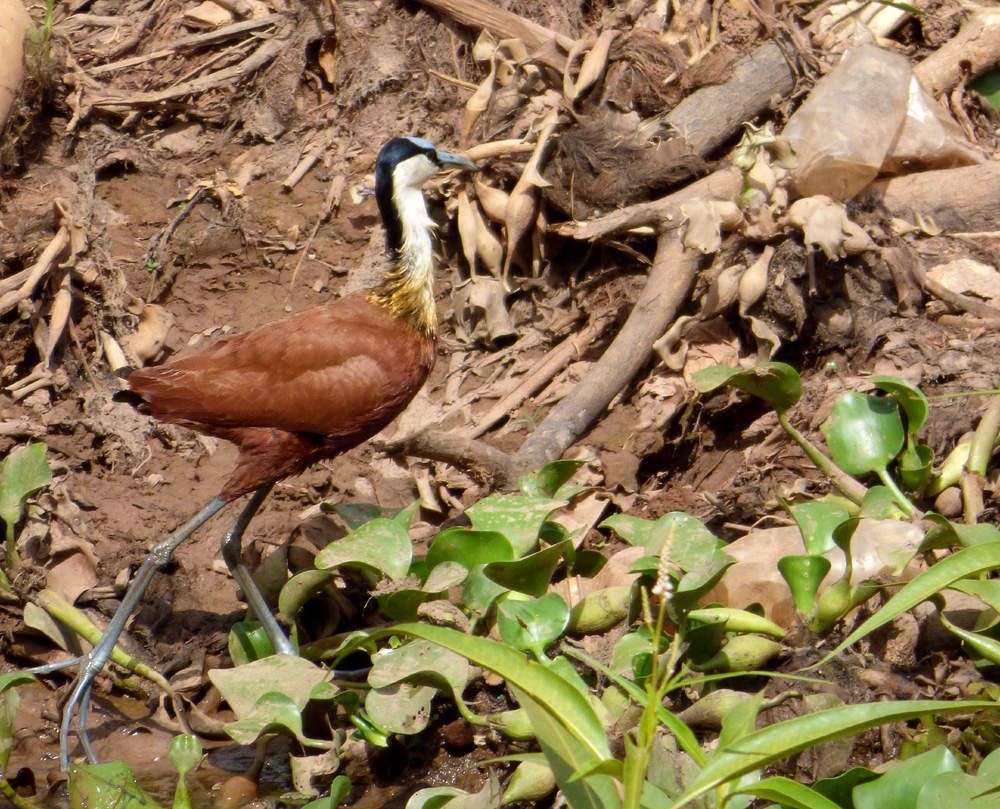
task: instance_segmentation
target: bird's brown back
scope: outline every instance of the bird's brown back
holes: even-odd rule
[[[203,352],[129,374],[128,383],[154,417],[233,441],[242,449],[238,468],[223,494],[226,500],[297,471],[320,459],[357,445],[382,429],[403,410],[425,381],[435,359],[435,341],[368,300],[367,293],[362,291],[218,342]]]

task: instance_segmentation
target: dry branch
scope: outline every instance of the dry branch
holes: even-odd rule
[[[578,439],[605,410],[614,397],[627,386],[652,355],[652,346],[675,318],[680,308],[687,299],[702,256],[695,251],[684,249],[677,234],[669,230],[660,234],[654,260],[647,282],[623,327],[607,350],[572,391],[556,405],[518,451],[515,461],[522,470],[531,471],[558,457]]]
[[[934,52],[915,67],[914,73],[927,90],[936,96],[946,93],[965,79],[978,76],[995,66],[1000,60],[1000,8],[976,7],[963,22],[958,34]]]
[[[547,28],[539,24],[502,9],[485,0],[421,0],[422,3],[466,26],[479,30],[485,28],[501,38],[519,38],[529,50],[535,50],[553,40],[561,47],[568,50],[576,43],[573,38]]]
[[[743,180],[739,171],[734,168],[726,168],[709,175],[674,193],[653,201],[634,204],[593,220],[560,224],[553,229],[561,235],[583,240],[594,240],[637,227],[669,228],[679,226],[682,221],[680,206],[695,199],[734,199],[740,192]]]
[[[744,122],[752,119],[778,101],[788,96],[795,86],[795,73],[777,43],[769,41],[735,63],[731,77],[721,84],[702,87],[682,100],[663,120],[685,140],[696,155],[706,157],[732,136]]]
[[[871,194],[895,216],[914,222],[917,215],[932,219],[936,225],[950,231],[981,231],[994,229],[1000,218],[1000,161],[990,161],[982,164],[951,169],[923,172],[877,182],[871,188]]]
[[[266,41],[253,53],[239,63],[191,80],[179,83],[163,90],[131,93],[113,92],[90,99],[91,105],[96,108],[117,109],[138,106],[151,106],[170,100],[200,93],[238,81],[242,81],[280,55],[292,33],[290,24]]]
[[[633,379],[652,355],[654,341],[662,335],[688,297],[702,256],[695,251],[685,250],[676,233],[668,229],[659,236],[656,254],[647,282],[624,325],[610,346],[576,386],[547,415],[513,457],[483,441],[443,430],[425,431],[405,441],[402,448],[406,454],[441,461],[484,472],[500,487],[513,487],[518,478],[561,456],[600,416],[612,401]]]
[[[580,357],[611,323],[613,316],[609,313],[597,317],[582,330],[567,337],[550,351],[542,361],[535,366],[513,390],[501,397],[489,411],[477,420],[475,425],[459,432],[463,437],[474,438],[479,437],[516,408],[528,397],[537,392],[574,359]]]
[[[89,68],[90,75],[95,76],[110,73],[160,58],[164,58],[186,50],[198,48],[217,43],[242,34],[281,23],[286,17],[281,14],[269,14],[256,19],[237,22],[214,30],[189,36],[176,40],[169,47],[148,54],[144,54]]]

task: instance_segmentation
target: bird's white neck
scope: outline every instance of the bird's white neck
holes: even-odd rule
[[[403,183],[394,190],[393,200],[400,226],[400,242],[393,257],[395,266],[380,285],[371,293],[371,299],[397,316],[404,317],[421,331],[431,335],[436,330],[437,321],[433,293],[433,233],[436,226],[428,213],[423,195],[419,187]]]

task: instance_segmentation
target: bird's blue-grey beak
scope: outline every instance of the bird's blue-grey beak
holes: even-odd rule
[[[468,170],[476,171],[480,168],[468,158],[440,150],[436,150],[437,159],[442,165],[442,167],[453,166]]]

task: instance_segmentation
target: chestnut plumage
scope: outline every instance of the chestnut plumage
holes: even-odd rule
[[[143,399],[150,414],[163,421],[175,423],[235,443],[239,449],[238,464],[219,496],[228,502],[355,446],[377,433],[402,411],[423,384],[434,362],[436,340],[369,299],[368,292],[362,291],[219,342],[204,352],[156,367],[134,371],[128,377],[129,387]]]
[[[222,543],[222,556],[278,653],[295,654],[294,647],[279,625],[242,560],[241,541],[244,530],[276,481],[301,471],[320,459],[333,457],[376,434],[401,412],[421,387],[434,363],[436,318],[433,295],[433,228],[421,190],[422,184],[442,168],[476,169],[469,159],[441,151],[420,137],[394,138],[382,148],[376,162],[376,198],[385,229],[390,268],[380,285],[218,342],[205,351],[155,367],[133,371],[126,379],[142,408],[156,418],[233,442],[240,449],[236,467],[220,494],[152,550],[138,570],[99,642],[80,661],[80,672],[63,712],[60,734],[60,762],[65,771],[69,763],[68,739],[73,717],[78,710],[78,735],[88,759],[97,761],[86,727],[93,679],[107,662],[125,625],[156,572],[168,562],[174,549],[229,502],[254,492]]]

